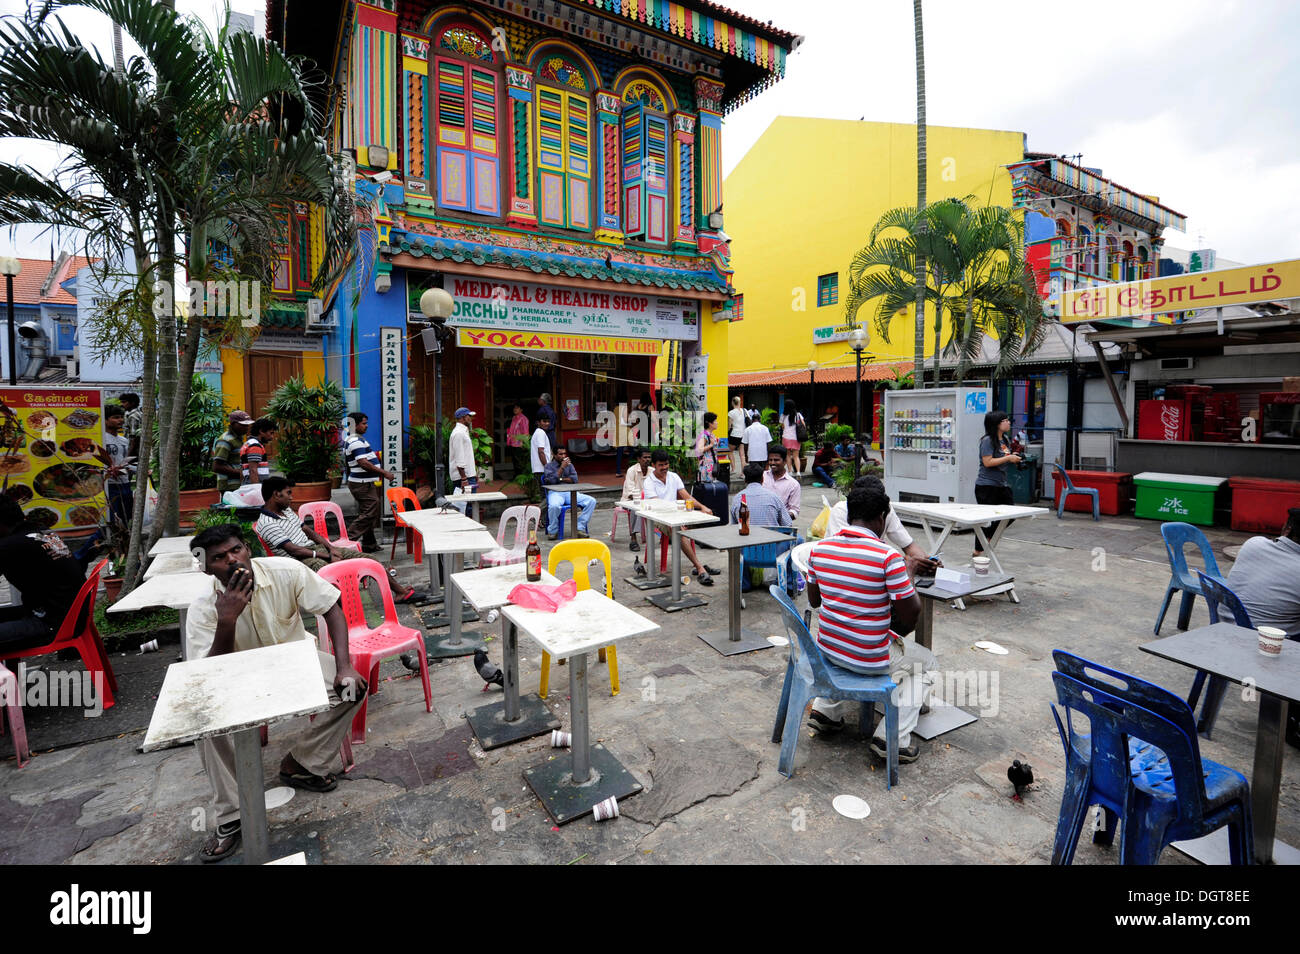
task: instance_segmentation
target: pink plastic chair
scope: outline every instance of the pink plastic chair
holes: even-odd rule
[[[537,506],[521,506],[509,507],[503,514],[500,520],[497,538],[498,547],[479,555],[479,566],[486,567],[515,564],[524,561],[529,531],[537,529],[541,519],[541,508]],[[508,527],[511,521],[515,521],[515,535],[512,548],[507,549],[503,546]]]
[[[432,712],[432,700],[424,641],[420,632],[399,623],[386,571],[380,563],[370,559],[353,559],[327,565],[319,571],[320,577],[340,588],[342,609],[348,626],[349,651],[354,668],[365,677],[371,687],[376,686],[381,660],[410,651],[417,652],[427,711]],[[375,580],[367,589],[373,595],[377,593],[382,600],[384,619],[375,629],[368,625],[361,596],[362,579]],[[350,740],[356,744],[364,743],[369,693],[354,718]],[[319,638],[323,651],[332,652],[324,618],[318,615],[317,620]]]
[[[4,713],[8,711],[9,730],[13,737],[13,744],[18,768],[22,768],[30,759],[18,681],[14,673],[0,663],[0,735],[4,730]]]
[[[361,544],[348,539],[344,517],[340,507],[331,501],[315,501],[302,504],[297,510],[301,520],[312,519],[314,531],[323,538],[329,540],[329,535],[326,519],[327,515],[333,515],[336,519],[340,534],[338,539],[330,541],[330,545],[342,549],[361,551]]]

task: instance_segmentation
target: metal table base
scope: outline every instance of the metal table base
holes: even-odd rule
[[[242,862],[247,865],[260,865],[269,860],[269,839],[263,778],[260,726],[255,726],[231,733],[239,798],[242,845]]]
[[[519,673],[517,643],[517,628],[503,615],[501,619],[503,640],[503,700],[477,708],[466,715],[470,726],[483,749],[488,750],[560,728],[561,724],[537,694],[530,694],[521,698],[519,694]]]
[[[426,654],[429,659],[435,659],[464,656],[485,648],[485,642],[479,633],[462,634],[462,622],[478,619],[477,613],[467,607],[459,613],[454,610],[465,605],[452,576],[462,570],[463,555],[458,552],[451,554],[451,570],[447,577],[447,593],[444,616],[449,616],[449,633],[440,635],[426,634],[425,639]],[[441,625],[434,620],[425,625]]]
[[[698,634],[700,638],[725,657],[751,651],[774,648],[765,636],[750,630],[743,629],[741,623],[740,563],[742,550],[735,548],[727,550],[728,570],[728,629]]]
[[[658,594],[647,597],[647,600],[660,609],[670,613],[698,606],[708,605],[707,601],[695,596],[683,596],[681,588],[681,551],[680,528],[675,526],[671,528],[670,546],[671,556],[671,594]]]

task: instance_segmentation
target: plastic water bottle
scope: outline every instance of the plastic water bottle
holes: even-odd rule
[[[494,623],[499,619],[500,614],[498,609],[492,609],[484,616],[484,622],[488,624]]]

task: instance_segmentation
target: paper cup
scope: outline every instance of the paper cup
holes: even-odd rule
[[[594,805],[592,809],[594,820],[598,822],[607,820],[619,817],[619,809],[615,796],[611,796],[606,799]]]
[[[975,573],[980,576],[985,576],[989,574],[990,559],[986,557],[974,557],[972,562]]]
[[[1262,626],[1257,629],[1258,637],[1258,650],[1260,654],[1270,658],[1276,658],[1280,656],[1285,638],[1284,631],[1274,627]]]
[[[571,733],[556,729],[558,730],[552,730],[551,737],[551,746],[555,748],[566,748],[571,746]]]

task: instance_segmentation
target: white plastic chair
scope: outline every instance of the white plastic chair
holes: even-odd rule
[[[541,519],[541,507],[535,506],[520,506],[508,508],[503,514],[499,523],[496,548],[479,555],[479,566],[484,567],[507,565],[524,561],[529,531],[537,529]],[[505,548],[504,543],[510,521],[515,521],[515,535],[512,548]]]

